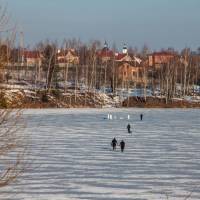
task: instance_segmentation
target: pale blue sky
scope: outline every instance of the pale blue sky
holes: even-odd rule
[[[31,45],[42,40],[47,39],[62,41],[65,38],[79,38],[86,42],[92,39],[98,39],[101,41],[107,40],[110,45],[115,41],[119,48],[125,43],[132,46],[136,46],[140,48],[146,43],[153,50],[162,48],[173,47],[177,49],[188,47],[195,49],[200,45],[200,0],[3,0],[7,2],[9,14],[11,12],[11,18],[25,34],[25,43]]]

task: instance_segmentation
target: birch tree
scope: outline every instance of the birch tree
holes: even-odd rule
[[[42,65],[46,72],[46,89],[47,93],[49,93],[52,85],[52,81],[55,70],[56,64],[56,57],[57,49],[55,44],[46,43],[48,44],[45,46],[42,55],[43,53],[43,60]]]

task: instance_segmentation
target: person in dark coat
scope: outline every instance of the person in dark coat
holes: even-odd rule
[[[117,142],[116,138],[113,138],[112,142],[111,143],[112,148],[113,146],[113,150],[116,150]]]
[[[123,140],[120,142],[121,152],[123,152],[125,147],[125,142]]]
[[[142,122],[143,119],[143,114],[140,114],[140,118]]]
[[[132,133],[132,132],[131,129],[130,131],[131,127],[129,123],[127,126],[128,133]]]

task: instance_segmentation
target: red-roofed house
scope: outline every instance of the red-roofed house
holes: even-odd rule
[[[100,50],[97,52],[97,56],[101,61],[103,63],[107,62],[113,59],[114,57],[114,52],[108,48],[108,46],[106,42],[105,41],[104,48]]]
[[[159,67],[164,64],[167,64],[174,59],[177,55],[178,54],[174,52],[170,52],[162,51],[160,52],[155,52],[152,54],[151,54],[148,56],[149,64],[150,67],[154,66],[155,67]]]
[[[123,83],[129,81],[127,82],[132,82],[137,83],[140,81],[139,76],[140,73],[139,72],[141,68],[141,66],[140,65],[142,60],[141,59],[134,56],[130,56],[128,53],[126,46],[124,46],[123,49],[122,53],[116,53],[115,56],[115,60],[118,65],[118,80],[119,78],[122,82]]]
[[[68,50],[59,50],[57,54],[57,58],[59,66],[62,66],[66,64],[66,63],[71,64],[79,64],[79,58],[75,50],[74,49],[70,49]]]
[[[28,66],[32,66],[41,65],[41,59],[42,61],[41,57],[41,53],[40,55],[39,51],[33,51],[25,50],[23,53],[23,60],[24,64]]]
[[[139,80],[139,70],[141,69],[141,65],[140,67],[142,61],[141,59],[134,56],[130,56],[128,53],[128,51],[126,45],[124,45],[122,52],[118,53],[114,53],[113,51],[108,49],[107,43],[105,43],[104,46],[104,48],[97,52],[97,55],[100,59],[102,63],[104,63],[110,61],[114,59],[116,70],[116,78],[124,83],[125,82],[138,82]]]
[[[97,52],[97,56],[101,59],[102,63],[106,62],[112,59],[114,55],[113,51],[109,50],[107,50],[103,49],[103,50]]]
[[[127,54],[121,53],[116,53],[115,56],[115,61],[118,62],[132,62],[133,60],[133,58]]]

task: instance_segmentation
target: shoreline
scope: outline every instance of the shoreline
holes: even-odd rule
[[[117,109],[128,108],[126,109],[133,108],[142,108],[159,109],[200,109],[200,104],[192,104],[188,103],[188,104],[152,104],[140,104],[129,106],[120,106],[116,107],[108,106],[84,106],[80,105],[74,106],[60,106],[49,104],[24,104],[23,106],[17,107],[13,107],[15,108],[28,109],[87,109],[104,109],[108,108]]]
[[[42,102],[44,103],[38,102],[24,102],[23,106],[21,107],[26,108],[41,108],[39,109],[46,108],[64,108],[68,109],[73,108],[100,108],[98,109],[107,108],[153,108],[151,109],[156,108],[167,108],[180,108],[187,109],[185,108],[192,109],[190,108],[199,109],[200,107],[200,102],[192,102],[185,100],[169,100],[167,104],[165,98],[151,97],[144,98],[140,97],[131,97],[124,100],[124,101],[119,104],[107,105],[109,104],[104,104],[101,102],[97,105],[95,101],[92,101],[88,104],[84,104],[84,102],[80,101],[76,103],[74,101],[71,105],[69,102],[58,101],[60,102],[55,101],[53,102]]]
[[[135,96],[129,97],[121,101],[119,96],[109,95],[102,93],[94,93],[90,92],[80,93],[76,95],[70,93],[67,95],[60,94],[55,93],[47,94],[43,92],[34,93],[33,91],[19,90],[13,91],[11,92],[4,90],[4,92],[0,94],[0,108],[26,109],[32,109],[37,108],[35,109],[50,108],[64,108],[68,109],[73,108],[100,108],[98,109],[105,108],[187,108],[192,109],[190,108],[200,109],[200,97],[192,97],[189,99],[173,98],[166,101],[166,97],[155,97],[151,96],[145,97]]]

